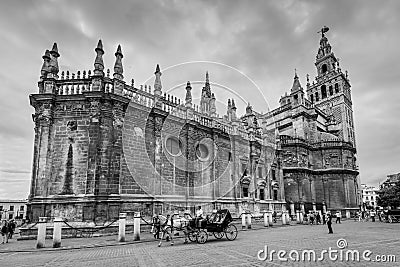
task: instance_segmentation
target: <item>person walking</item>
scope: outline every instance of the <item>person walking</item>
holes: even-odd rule
[[[14,220],[11,220],[8,224],[8,239],[12,239],[12,237],[15,231],[16,225]]]
[[[198,211],[197,209],[196,214],[195,223],[197,227],[201,227],[201,221],[203,218],[203,211],[201,206],[198,206]]]
[[[319,212],[317,212],[316,217],[316,224],[318,224],[316,225],[321,224],[321,216]]]
[[[313,211],[312,213],[311,211],[309,215],[310,221],[310,225],[313,225],[314,223],[314,219],[315,219]]]
[[[326,221],[327,217],[325,213],[322,215],[323,226],[324,225],[326,224]]]
[[[328,214],[327,216],[327,220],[328,232],[329,230],[328,234],[333,234],[332,223],[332,218],[331,214]]]
[[[2,244],[7,243],[8,243],[8,224],[6,220],[4,220],[1,226],[1,227],[0,231],[1,229],[2,240]]]
[[[341,213],[342,212],[338,211],[336,213],[336,223],[339,223],[337,222],[341,223]]]

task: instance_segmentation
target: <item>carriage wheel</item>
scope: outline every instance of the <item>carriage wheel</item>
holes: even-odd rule
[[[215,238],[220,239],[222,239],[224,235],[224,233],[222,232],[213,232],[213,236],[214,234]]]
[[[205,231],[204,230],[200,230],[197,234],[197,241],[199,244],[203,244],[207,241],[208,237],[208,233]]]
[[[191,242],[193,242],[197,241],[197,231],[192,231],[188,233],[188,237]]]
[[[231,241],[236,239],[238,232],[236,226],[232,224],[228,225],[224,230],[225,234],[227,239]]]

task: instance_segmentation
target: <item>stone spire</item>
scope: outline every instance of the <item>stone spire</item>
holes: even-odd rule
[[[191,92],[192,88],[189,80],[187,83],[186,90],[185,102],[185,106],[188,108],[192,107],[192,94]]]
[[[299,78],[297,75],[297,72],[295,68],[295,74],[293,84],[291,90],[291,92],[295,92],[301,90],[303,90],[303,88],[302,88],[300,83]]]
[[[68,195],[73,194],[73,188],[72,190],[73,180],[73,153],[72,144],[70,144],[69,147],[68,151],[66,167],[65,176],[63,187],[61,192],[60,195]]]
[[[123,56],[121,48],[121,44],[120,46],[119,44],[117,50],[115,54],[116,60],[114,66],[114,73],[113,75],[115,79],[123,80],[123,71],[122,60]]]
[[[329,31],[329,27],[325,26],[319,31],[321,33],[320,46],[318,51],[317,58],[318,59],[322,58],[331,53],[331,46],[328,41],[327,36],[326,38],[325,33]]]
[[[232,119],[232,108],[231,101],[232,100],[228,99],[227,110],[227,117],[230,122]]]
[[[96,56],[94,64],[94,75],[99,76],[104,76],[104,71],[103,73],[104,67],[103,56],[104,54],[103,45],[101,40],[99,40],[96,49],[95,47]]]
[[[202,92],[202,96],[204,95],[209,98],[211,98],[211,89],[209,81],[209,74],[207,70],[206,74],[206,78],[205,85],[203,88]]]
[[[59,67],[58,64],[58,58],[60,55],[58,52],[58,50],[57,43],[54,43],[51,51],[50,52],[50,56],[49,69],[50,73],[52,73],[54,77],[54,78],[58,78]]]
[[[210,101],[210,116],[212,117],[216,117],[216,104],[215,106],[216,99],[214,93],[212,93]]]
[[[156,65],[155,75],[154,90],[154,94],[158,96],[161,96],[162,92],[161,90],[162,88],[161,78],[160,78],[162,74],[160,70],[159,64]]]
[[[232,108],[232,120],[236,120],[237,116],[236,115],[236,111],[237,109],[235,105],[234,99],[232,99],[231,110]]]
[[[47,77],[47,75],[50,71],[49,67],[50,63],[50,51],[48,50],[46,50],[44,55],[42,57],[44,61],[41,69],[41,77],[42,79]]]

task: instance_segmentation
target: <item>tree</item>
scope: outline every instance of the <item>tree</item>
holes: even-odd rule
[[[400,182],[399,180],[396,184],[390,187],[383,188],[378,192],[379,198],[378,196],[377,204],[382,207],[387,207],[396,208],[400,206]]]

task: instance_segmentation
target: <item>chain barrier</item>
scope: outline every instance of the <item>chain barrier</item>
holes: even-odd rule
[[[75,233],[73,236],[73,237],[89,237],[91,238],[95,232],[109,228],[111,225],[118,221],[118,219],[115,219],[115,220],[108,224],[109,225],[102,226],[95,228],[92,227],[87,229],[81,229],[77,227],[75,227],[71,225],[65,220],[62,222],[66,225],[71,229],[72,229],[76,232]],[[81,234],[78,236],[78,231]]]

